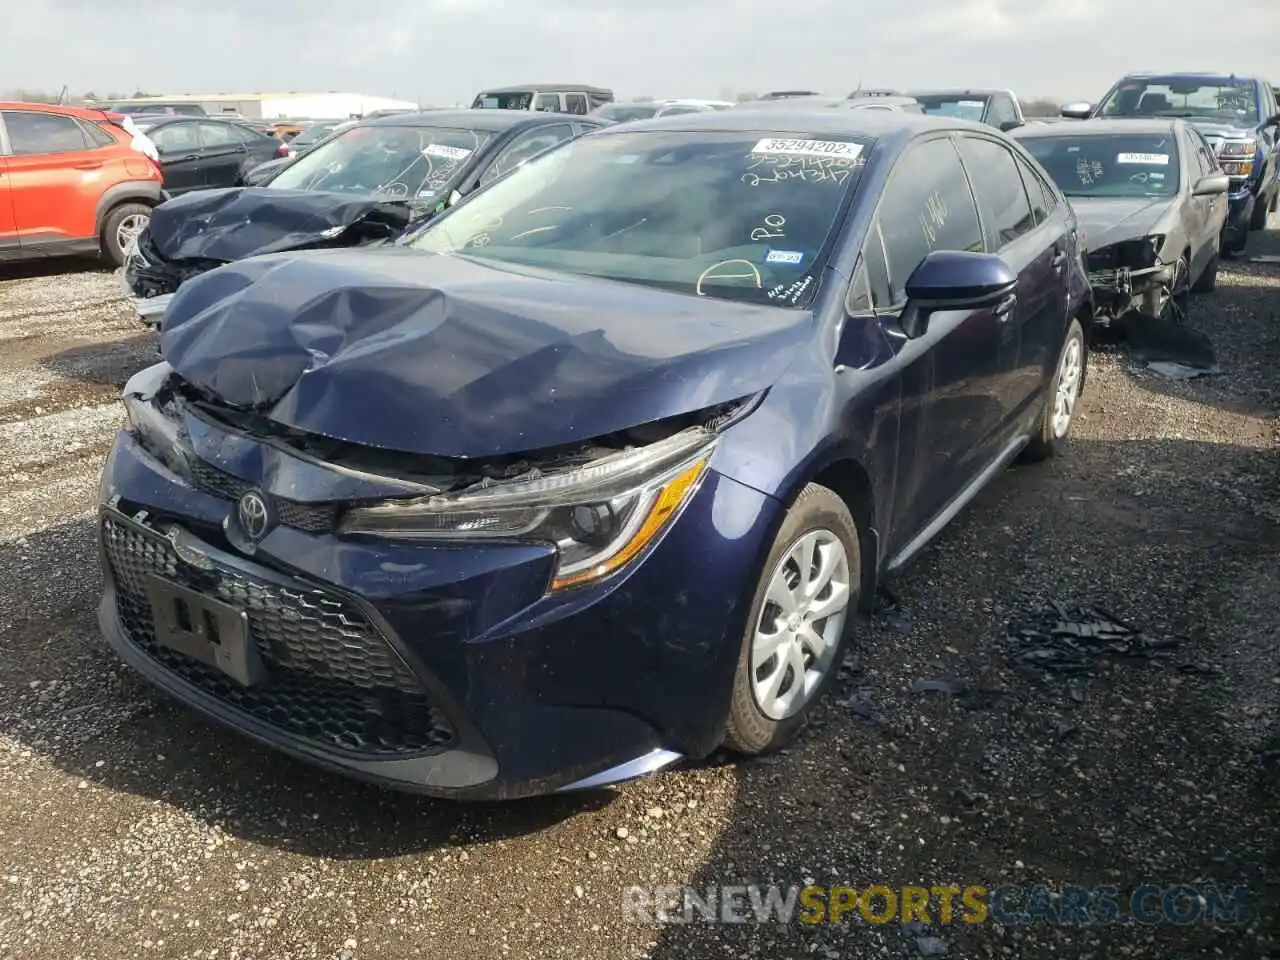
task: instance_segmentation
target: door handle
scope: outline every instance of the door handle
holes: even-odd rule
[[[193,161],[198,159],[198,156],[195,154],[190,154],[180,158],[184,161]]]
[[[1017,304],[1017,298],[1016,294],[1009,294],[995,306],[994,311],[995,315],[1003,322],[1007,322],[1012,315]]]
[[[90,170],[101,169],[104,164],[100,161],[85,161],[74,164],[74,169],[81,170]]]

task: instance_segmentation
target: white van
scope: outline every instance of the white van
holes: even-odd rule
[[[491,109],[526,110],[585,115],[598,107],[614,101],[613,90],[586,85],[566,84],[529,84],[485,90],[478,94],[471,105],[473,109]]]

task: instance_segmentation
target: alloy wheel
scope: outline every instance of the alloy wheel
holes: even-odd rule
[[[1066,437],[1080,392],[1083,369],[1083,348],[1080,339],[1073,336],[1066,345],[1059,366],[1052,424],[1054,439]]]
[[[795,715],[808,703],[831,668],[845,624],[852,593],[849,558],[843,542],[830,530],[820,529],[805,533],[786,551],[770,574],[766,596],[753,635],[749,664],[752,692],[757,708],[767,717],[778,722]]]
[[[122,219],[117,227],[116,236],[117,243],[120,250],[127,252],[136,244],[139,234],[148,226],[150,217],[140,214],[133,214]]]

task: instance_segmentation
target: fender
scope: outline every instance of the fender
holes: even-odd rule
[[[129,202],[144,203],[154,207],[163,201],[162,183],[158,180],[132,180],[115,184],[107,188],[97,201],[95,220],[96,225],[95,234],[100,234],[109,211],[122,203]]]

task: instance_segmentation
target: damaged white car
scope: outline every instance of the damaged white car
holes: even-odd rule
[[[1052,176],[1079,216],[1081,243],[1100,321],[1115,322],[1134,311],[1162,320],[1182,320],[1189,294],[1214,290],[1228,207],[1228,181],[1205,138],[1191,125],[1173,118],[1142,120],[1104,119],[1021,128],[1012,135]]]

